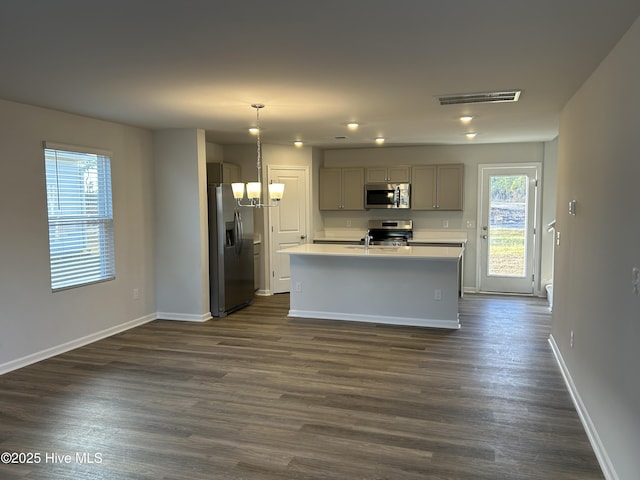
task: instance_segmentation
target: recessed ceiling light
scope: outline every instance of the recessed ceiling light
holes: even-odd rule
[[[464,116],[462,116],[458,119],[463,123],[470,123],[473,118],[472,116],[466,115]]]
[[[465,135],[467,138],[468,139],[474,139],[477,135],[477,133],[475,132],[468,132],[470,133],[466,133]]]
[[[383,144],[384,144],[385,140],[386,139],[382,137],[378,137],[375,139],[375,143],[380,145]]]
[[[296,140],[295,142],[294,140],[294,144],[296,147],[300,147],[303,146],[303,142],[300,140]]]
[[[257,135],[259,131],[260,130],[256,127],[251,127],[250,129],[249,127],[249,132],[254,135]]]
[[[354,130],[358,128],[359,126],[359,124],[355,122],[349,122],[347,125],[348,128],[352,130]]]

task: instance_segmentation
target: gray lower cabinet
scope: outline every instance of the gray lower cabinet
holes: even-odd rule
[[[262,244],[261,242],[255,242],[253,246],[254,270],[254,287],[256,291],[260,288],[261,270],[261,264],[260,260],[261,256]]]

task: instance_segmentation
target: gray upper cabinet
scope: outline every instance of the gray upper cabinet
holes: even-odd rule
[[[441,165],[421,165],[412,167],[411,196],[411,209],[416,210],[445,210],[454,211],[463,209],[464,169],[464,164],[443,164]]]
[[[410,175],[411,167],[407,166],[396,166],[392,167],[366,167],[366,183],[381,183],[385,182],[396,183],[406,183],[410,182]]]
[[[223,183],[228,184],[236,182],[240,182],[240,168],[237,164],[215,162],[213,163],[207,163],[207,174],[208,182],[212,184],[219,184]]]
[[[364,210],[364,183],[365,175],[364,168],[358,167],[352,168],[326,168],[320,169],[319,176],[319,206],[320,210]]]

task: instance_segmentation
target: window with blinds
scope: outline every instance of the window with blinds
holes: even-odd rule
[[[45,157],[50,256],[52,290],[55,291],[107,280],[115,278],[114,242],[110,161],[110,152],[53,144],[45,141],[44,149]]]

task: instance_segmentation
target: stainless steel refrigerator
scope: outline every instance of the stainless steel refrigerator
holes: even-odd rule
[[[231,186],[227,184],[212,184],[208,185],[209,242],[210,286],[210,305],[212,317],[224,317],[228,314],[251,303],[255,294],[254,281],[253,238],[253,209],[249,207],[239,207],[233,196]]]

